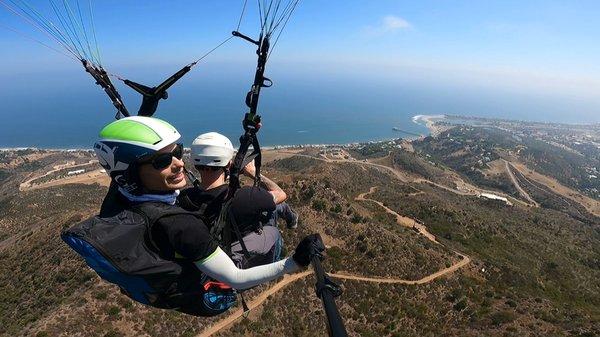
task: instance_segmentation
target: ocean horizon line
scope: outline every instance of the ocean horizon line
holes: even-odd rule
[[[359,141],[355,142],[341,143],[317,143],[295,144],[287,144],[277,145],[261,146],[261,149],[266,150],[272,150],[292,148],[317,147],[340,146],[349,146],[362,144],[369,143],[374,143],[387,142],[396,140],[400,139],[408,141],[412,141],[415,137],[395,137],[397,138],[392,138],[376,140]],[[93,151],[93,147],[87,148],[80,148],[76,147],[72,148],[50,148],[30,146],[31,147],[1,147],[0,151],[13,151],[28,150],[61,151],[65,152],[68,151]],[[191,147],[184,147],[185,150],[191,150]]]

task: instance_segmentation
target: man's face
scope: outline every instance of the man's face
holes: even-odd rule
[[[176,190],[185,187],[187,183],[185,177],[183,160],[179,159],[174,156],[171,156],[171,162],[167,167],[160,169],[155,168],[152,162],[147,162],[140,165],[139,170],[139,174],[142,185],[146,190],[163,192]],[[176,148],[178,144],[171,144],[158,151],[156,155],[172,153]]]
[[[201,175],[202,176],[216,176],[225,175],[226,173],[231,167],[233,163],[233,159],[224,167],[220,167],[200,166],[195,166],[195,168]]]

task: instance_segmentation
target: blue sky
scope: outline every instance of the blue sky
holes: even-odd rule
[[[502,92],[529,93],[538,97],[561,95],[585,104],[588,112],[600,107],[600,46],[597,42],[600,35],[600,1],[467,1],[329,0],[325,1],[303,0],[284,34],[269,65],[270,74],[298,78],[320,77],[323,82],[339,80],[365,81],[371,85],[395,83],[450,87],[458,90],[480,88]],[[149,82],[158,82],[170,72],[198,57],[228,36],[237,23],[243,1],[164,1],[105,0],[93,2],[95,22],[103,63],[112,72]],[[35,31],[24,21],[0,7],[0,98],[31,90],[36,92],[45,86],[63,87],[88,80],[78,64],[4,28],[13,28],[51,44],[49,39]],[[189,76],[208,76],[216,81],[230,79],[246,83],[250,78],[254,60],[252,47],[242,41],[234,39],[210,56]],[[259,28],[255,2],[251,0],[241,31],[254,36]],[[48,0],[28,0],[30,4],[48,12]]]

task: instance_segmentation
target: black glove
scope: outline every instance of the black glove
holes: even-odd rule
[[[310,264],[314,256],[319,256],[322,260],[322,254],[325,250],[325,247],[321,238],[319,234],[312,234],[305,237],[298,245],[292,257],[297,264],[301,266],[306,267]]]

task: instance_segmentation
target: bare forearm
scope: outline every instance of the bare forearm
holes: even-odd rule
[[[277,204],[281,203],[287,199],[287,195],[279,185],[272,180],[262,174],[261,175],[261,181],[260,186],[268,191],[273,195],[275,203]],[[246,174],[252,179],[254,179],[254,175]]]
[[[275,182],[261,174],[261,187],[262,187],[269,191],[273,196],[276,204],[279,204],[283,202],[287,199],[287,195]]]
[[[271,192],[271,191],[275,191],[282,190],[276,183],[267,177],[261,174],[261,182],[260,187],[261,187]]]

